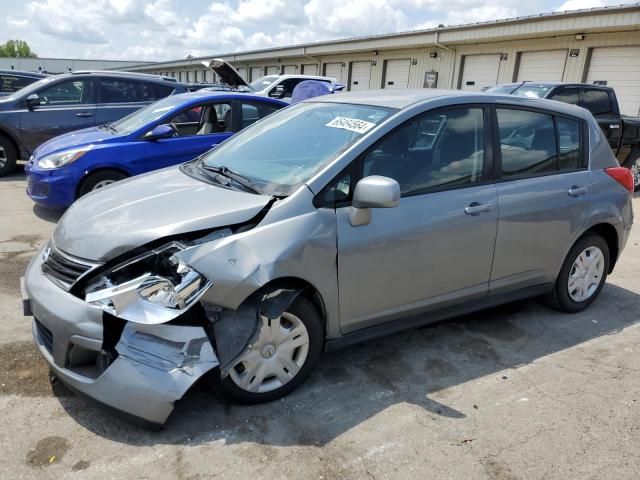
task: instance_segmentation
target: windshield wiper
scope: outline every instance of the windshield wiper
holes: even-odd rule
[[[112,122],[109,122],[102,125],[98,126],[98,128],[103,129],[108,129],[114,132],[117,132],[116,128],[114,127]]]
[[[249,178],[231,170],[225,166],[212,166],[206,165],[202,160],[199,163],[200,168],[208,172],[215,173],[224,177],[228,178],[232,180],[236,183],[240,185],[247,190],[257,194],[262,194],[262,191],[256,186],[253,183]]]

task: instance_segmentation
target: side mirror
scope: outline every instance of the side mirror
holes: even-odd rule
[[[363,178],[356,185],[351,207],[349,213],[349,218],[352,226],[359,226],[369,224],[371,220],[371,208],[393,208],[399,206],[400,198],[400,187],[397,181],[388,177],[374,175]]]
[[[166,124],[162,124],[157,126],[152,130],[144,135],[144,139],[148,141],[155,141],[161,139],[174,137],[176,132],[172,126]]]
[[[26,104],[27,108],[31,110],[35,107],[41,105],[41,100],[39,96],[39,95],[34,93],[34,94],[29,95],[26,99]]]
[[[282,85],[278,85],[268,93],[270,98],[281,99],[283,98],[285,93],[284,88]]]

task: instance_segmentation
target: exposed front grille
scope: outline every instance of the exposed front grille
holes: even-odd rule
[[[46,249],[44,254],[45,258],[42,267],[43,273],[49,277],[55,283],[67,290],[81,277],[97,265],[88,262],[73,258],[51,246]]]
[[[52,332],[36,319],[35,320],[36,328],[40,339],[43,344],[48,351],[52,354],[53,346],[53,336]]]

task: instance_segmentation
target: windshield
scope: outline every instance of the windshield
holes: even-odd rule
[[[204,167],[226,167],[240,175],[247,177],[266,193],[277,195],[288,195],[331,160],[392,114],[396,110],[380,107],[335,103],[308,103],[304,102],[283,109],[237,134],[203,156]]]
[[[170,111],[182,104],[181,99],[176,96],[170,96],[163,99],[134,112],[123,118],[113,123],[112,126],[120,133],[129,134],[150,123],[160,118]]]
[[[497,86],[489,88],[486,90],[484,90],[488,93],[503,94],[511,94],[515,87],[514,85],[503,85],[501,86]]]
[[[15,99],[19,95],[20,97],[27,96],[44,86],[55,80],[57,80],[56,76],[50,76],[52,77],[47,77],[39,80],[26,86],[6,97],[8,99]]]
[[[531,98],[544,98],[549,91],[553,87],[542,85],[534,85],[526,83],[514,90],[513,95]]]
[[[265,76],[258,79],[251,83],[250,82],[250,87],[255,91],[261,91],[267,88],[273,84],[279,77],[276,75],[268,75],[270,76]]]

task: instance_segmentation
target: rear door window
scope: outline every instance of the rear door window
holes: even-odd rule
[[[590,111],[594,115],[604,115],[612,113],[612,107],[610,98],[608,92],[602,89],[586,88],[582,88],[582,106]]]
[[[169,86],[148,82],[142,82],[142,93],[141,93],[143,101],[155,101],[166,97],[173,93],[174,88]]]
[[[580,132],[581,130],[579,121],[557,116],[556,121],[558,136],[559,154],[558,167],[560,171],[568,171],[575,170],[581,167],[581,137]]]
[[[574,87],[568,87],[564,88],[557,89],[550,95],[546,98],[553,100],[559,101],[565,103],[576,105],[580,104],[579,97],[578,88]]]
[[[241,101],[241,123],[240,128],[243,129],[254,123],[258,120],[267,116],[281,108],[280,106],[271,104],[255,102],[251,102]]]
[[[553,116],[546,114],[524,110],[497,108],[498,128],[500,140],[500,148],[502,160],[502,177],[528,176],[554,172],[557,170],[557,148]]]
[[[99,96],[99,103],[122,103],[139,102],[143,101],[142,88],[141,82],[129,80],[106,78],[102,78],[100,83]]]

